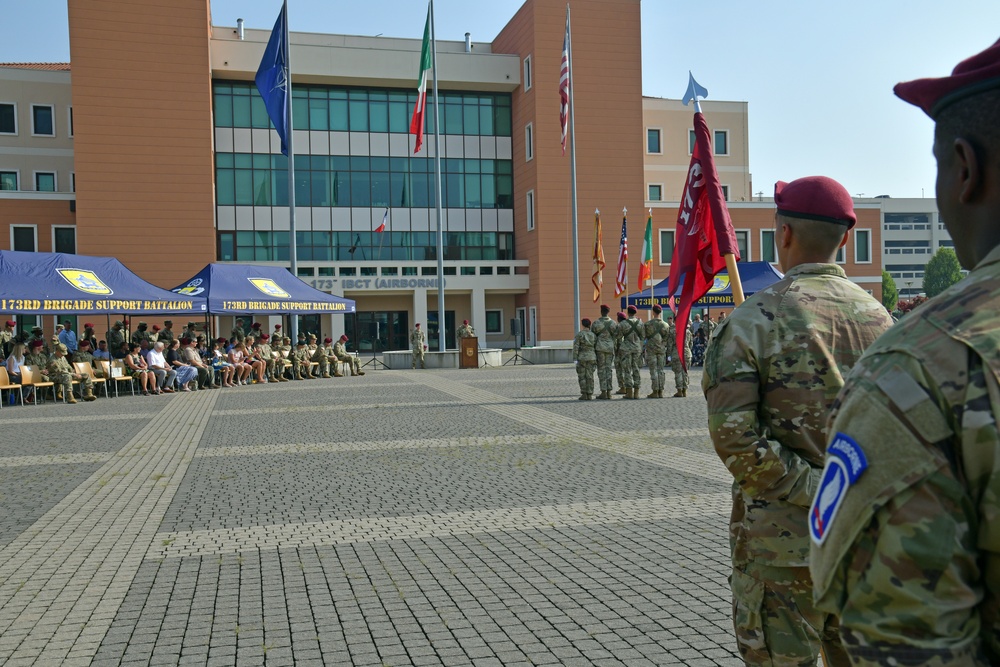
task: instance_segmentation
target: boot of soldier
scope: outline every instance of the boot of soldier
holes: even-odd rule
[[[593,398],[592,394],[585,394],[585,400],[593,400]]]
[[[687,397],[687,388],[685,388],[681,390],[681,396],[683,397]]]
[[[584,400],[588,400],[586,394],[581,393],[577,400],[583,401]]]
[[[657,398],[658,396],[658,390],[654,389],[653,389],[650,394],[647,395],[647,398]]]
[[[344,374],[338,371],[333,374],[333,377],[344,377]]]
[[[75,404],[78,402],[72,392],[73,391],[71,391],[66,394],[67,397],[66,402],[69,404]]]
[[[665,398],[663,388],[660,388],[657,392],[657,397],[663,399],[661,398]]]
[[[63,399],[63,393],[62,386],[60,385],[56,387],[55,392],[55,401],[59,401]]]
[[[679,397],[683,397],[683,391],[682,389],[678,389],[672,397],[676,398]]]
[[[96,400],[96,396],[93,394],[92,389],[88,387],[85,391],[83,398],[86,401],[90,402]]]
[[[607,391],[602,390],[596,398],[598,399],[596,400],[606,400],[609,398],[608,393]]]
[[[620,387],[616,394],[622,395],[626,395],[626,397],[628,392],[627,392],[626,388],[622,387]]]

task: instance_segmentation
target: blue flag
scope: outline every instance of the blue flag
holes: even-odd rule
[[[288,100],[289,88],[287,84],[286,60],[285,55],[287,50],[286,37],[287,5],[283,4],[266,47],[255,78],[256,85],[264,102],[267,113],[281,140],[281,153],[288,156],[287,135],[290,128],[288,113]]]

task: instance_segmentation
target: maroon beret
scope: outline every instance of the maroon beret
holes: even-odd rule
[[[87,322],[89,323],[85,323],[84,326],[85,329],[89,328],[90,329],[94,328],[94,325],[95,324]]]
[[[6,321],[6,326],[11,327],[12,327],[16,326],[16,321],[13,321],[10,320]]]
[[[251,326],[252,329],[259,329],[261,326],[262,325],[258,322],[254,322]]]
[[[158,331],[161,329],[158,325],[154,324],[152,327],[153,332]]]
[[[276,324],[275,326],[275,330],[283,328],[282,327],[282,325],[280,324]]]
[[[652,311],[655,313],[661,313],[662,311],[662,307],[658,304],[654,304],[652,307]]]
[[[346,342],[350,339],[345,335],[340,336],[340,341],[345,342]]]
[[[627,308],[628,313],[632,313],[633,314],[637,312],[637,307],[634,305],[629,305]]]
[[[590,319],[586,318],[582,319],[582,325],[585,327],[590,327],[592,323]]]
[[[468,319],[464,319],[466,320],[463,320],[463,324],[467,325],[469,324],[469,320]]]
[[[616,315],[619,320],[623,320],[627,319],[627,315],[623,312],[619,311]]]
[[[45,342],[39,339],[36,339],[31,342],[31,346],[32,348],[39,347],[43,347]]]
[[[606,304],[602,304],[600,307],[601,312],[605,314],[609,312],[611,310],[610,306]]]
[[[269,339],[269,335],[265,333],[261,333],[259,337],[260,342],[261,341],[265,341]]]
[[[191,339],[187,337],[184,337],[180,339],[180,344],[183,345],[187,345],[191,343]]]
[[[938,78],[925,78],[897,84],[893,89],[896,95],[905,101],[919,107],[932,118],[936,118],[941,111],[952,104],[967,97],[995,88],[1000,88],[1000,39],[988,48],[956,65],[950,76]]]
[[[83,348],[84,347],[90,347],[90,341],[86,339],[84,339],[79,342],[79,347]]]
[[[853,201],[847,190],[839,182],[824,176],[811,176],[797,179],[789,183],[780,181],[775,184],[774,199],[778,212],[786,216],[828,222],[843,225],[849,229],[853,228],[857,221],[853,206]]]

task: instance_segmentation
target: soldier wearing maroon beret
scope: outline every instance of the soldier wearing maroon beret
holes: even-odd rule
[[[731,522],[733,619],[739,650],[747,665],[816,665],[822,652],[827,667],[850,665],[840,639],[836,616],[815,609],[809,567],[809,505],[821,480],[827,439],[826,418],[846,375],[869,346],[893,324],[883,306],[849,278],[834,259],[857,221],[851,196],[841,184],[826,176],[811,176],[775,184],[775,242],[784,278],[750,297],[716,328],[712,345],[706,351],[702,384],[707,403],[709,432],[716,452],[734,479]]]
[[[933,152],[937,162],[936,203],[968,277],[908,314],[872,347],[850,374],[831,414],[824,481],[815,495],[810,513],[823,522],[813,522],[811,563],[817,607],[838,616],[845,647],[856,664],[945,665],[1000,665],[1000,41],[956,66],[950,76],[899,83],[894,90],[900,98],[920,108],[936,122]]]
[[[626,393],[624,374],[625,367],[621,349],[622,323],[627,319],[627,315],[620,311],[616,313],[615,346],[615,369],[618,388],[615,394],[625,395]]]

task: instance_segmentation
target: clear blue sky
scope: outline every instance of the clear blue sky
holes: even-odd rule
[[[844,0],[835,4],[795,0],[690,2],[677,0],[646,0],[642,3],[643,93],[650,96],[680,97],[685,89],[689,68],[710,92],[710,99],[749,101],[750,150],[754,189],[770,196],[774,181],[814,174],[826,174],[842,181],[853,194],[905,197],[933,196],[934,164],[930,151],[933,124],[920,111],[896,99],[890,90],[897,81],[947,74],[958,61],[985,48],[1000,37],[1000,4],[995,0],[966,0],[953,5],[936,0]],[[420,38],[427,6],[420,0],[368,0],[364,3],[332,0],[289,0],[291,30],[302,31]],[[69,57],[66,0],[32,0],[28,2],[7,2],[0,28],[0,61],[66,61]],[[521,5],[521,0],[436,0],[438,38],[460,40],[468,30],[477,41],[490,41]],[[213,23],[233,26],[237,17],[245,18],[247,27],[270,29],[280,6],[279,0],[212,0]],[[576,44],[574,48],[613,48],[602,44]]]

